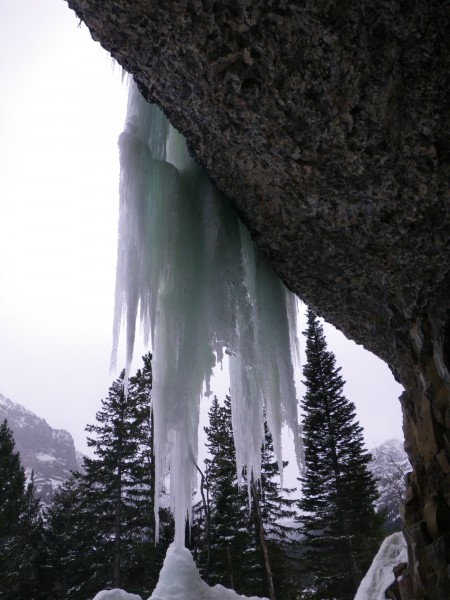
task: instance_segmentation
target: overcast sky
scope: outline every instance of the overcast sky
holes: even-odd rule
[[[86,452],[84,426],[95,421],[95,414],[115,375],[109,374],[117,234],[118,190],[118,158],[117,141],[125,116],[127,92],[118,65],[114,70],[110,57],[90,36],[63,0],[15,0],[0,3],[0,72],[2,89],[0,103],[0,392],[46,419],[52,427],[68,429],[74,437],[77,448]],[[397,399],[401,391],[387,367],[378,359],[351,342],[329,325],[325,333],[346,381],[346,396],[355,402],[369,448],[389,438],[402,436],[400,407]]]

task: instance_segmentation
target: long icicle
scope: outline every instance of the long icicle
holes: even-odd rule
[[[172,127],[157,108],[144,102],[133,83],[130,92],[125,128],[119,139],[121,169],[119,231],[112,361],[115,367],[120,329],[124,320],[127,340],[126,371],[128,375],[132,359],[138,313],[146,336],[151,338],[154,360],[153,408],[155,424],[155,463],[158,486],[155,495],[155,514],[157,520],[159,497],[169,470],[171,501],[176,523],[176,543],[183,545],[185,520],[191,518],[191,499],[196,480],[197,445],[200,400],[209,384],[213,368],[225,351],[229,354],[234,433],[238,474],[244,468],[257,479],[260,475],[264,407],[279,463],[282,468],[281,429],[287,423],[295,436],[298,462],[303,461],[298,428],[293,359],[296,355],[295,297],[285,288],[260,250],[254,245],[230,204],[216,191],[206,176],[190,157],[183,139]]]

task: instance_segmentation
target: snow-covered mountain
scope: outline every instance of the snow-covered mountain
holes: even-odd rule
[[[374,448],[371,452],[373,459],[369,466],[372,472],[378,480],[378,491],[380,495],[377,505],[377,510],[384,510],[386,515],[386,529],[391,530],[400,529],[400,503],[404,495],[405,487],[405,475],[411,470],[411,466],[401,440],[395,439],[391,439]]]
[[[13,433],[16,447],[28,478],[34,470],[34,478],[37,492],[44,504],[49,506],[54,491],[62,482],[70,476],[71,471],[80,471],[83,455],[75,450],[74,441],[70,433],[64,430],[52,429],[45,420],[39,417],[19,404],[13,402],[0,394],[0,423],[7,419],[9,427]]]

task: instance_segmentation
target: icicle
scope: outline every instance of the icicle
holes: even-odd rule
[[[263,416],[265,411],[277,458],[281,468],[281,427],[287,423],[299,442],[292,355],[296,353],[295,299],[284,287],[259,249],[255,247],[232,207],[225,201],[190,157],[183,139],[169,124],[157,108],[146,103],[132,84],[125,128],[119,139],[121,167],[119,232],[112,361],[114,367],[121,324],[125,321],[127,346],[126,371],[128,375],[132,359],[138,311],[145,338],[151,337],[153,353],[153,406],[155,429],[155,467],[158,485],[155,495],[155,511],[157,519],[159,495],[169,469],[172,509],[175,515],[177,544],[183,544],[185,519],[191,517],[191,501],[196,472],[199,405],[204,388],[208,389],[213,366],[222,361],[224,350],[229,354],[232,415],[238,474],[246,467],[248,476],[259,478],[261,469],[261,449],[264,439]],[[301,461],[301,449],[297,443],[298,456]]]

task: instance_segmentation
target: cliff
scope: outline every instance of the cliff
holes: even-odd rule
[[[135,79],[145,97],[159,104],[175,126],[186,136],[191,150],[219,188],[226,193],[286,284],[328,321],[386,361],[406,390],[402,397],[406,448],[414,470],[409,477],[403,516],[418,598],[443,599],[450,597],[450,281],[449,264],[450,226],[450,106],[449,101],[450,3],[434,0],[420,3],[403,0],[307,0],[300,2],[263,0],[218,3],[213,0],[169,0],[161,4],[144,0],[67,0],[97,39]]]
[[[57,430],[50,427],[47,422],[19,404],[13,402],[0,394],[0,421],[7,419],[9,427],[13,433],[15,444],[15,449],[19,452],[22,464],[28,477],[34,472],[34,479],[37,493],[40,497],[43,504],[49,507],[54,490],[69,477],[72,471],[80,471],[82,462],[81,455],[76,452],[73,439],[70,433],[64,430]]]

